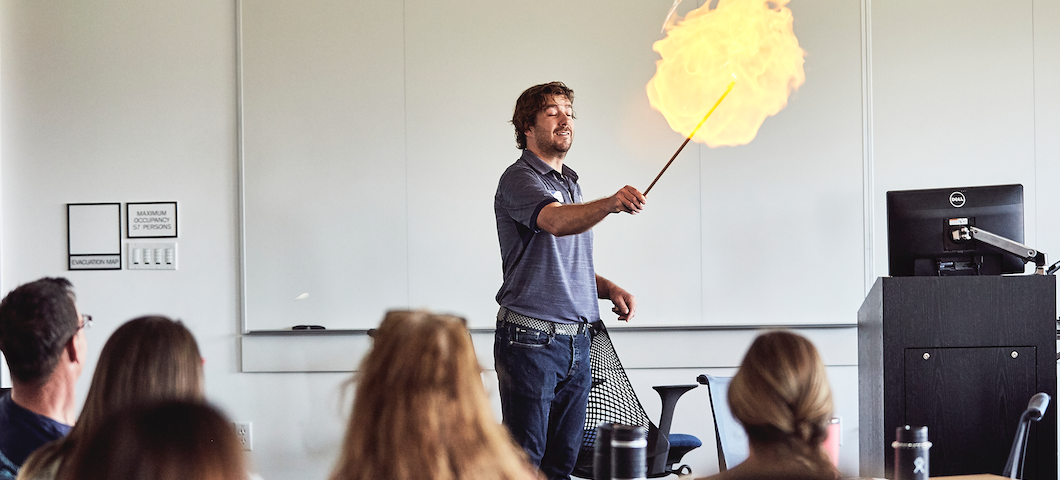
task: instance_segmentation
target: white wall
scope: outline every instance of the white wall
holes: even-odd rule
[[[242,1],[242,35],[247,331],[275,330],[306,323],[349,329],[369,329],[385,309],[404,304],[461,312],[473,327],[492,327],[497,306],[493,297],[502,279],[492,204],[499,174],[518,157],[509,121],[516,96],[531,84],[560,79],[575,88],[578,140],[564,163],[578,171],[585,198],[601,198],[628,184],[645,188],[683,140],[649,104],[644,86],[656,71],[652,43],[664,37],[659,28],[667,8],[649,2],[622,0],[608,6],[552,0],[527,3],[483,0],[353,3],[337,0],[302,2]],[[862,297],[860,267],[833,269],[832,259],[858,257],[862,248],[860,3],[842,0],[793,3],[799,45],[807,51],[806,80],[779,115],[768,118],[750,145],[709,149],[693,142],[651,192],[650,206],[637,216],[615,215],[594,228],[596,271],[639,296],[637,326],[849,323]],[[711,121],[719,122],[734,104],[723,103]],[[794,284],[777,271],[796,272],[805,280]],[[750,85],[737,83],[730,102]],[[696,6],[691,1],[681,4],[679,15]]]
[[[1037,225],[1055,217],[1056,205],[1040,201],[1037,190],[1051,183],[1037,168],[1057,163],[1035,150],[1044,142],[1053,143],[1052,135],[1036,135],[1036,112],[1055,110],[1055,106],[1035,97],[1055,88],[1036,84],[1035,69],[1050,66],[1048,60],[1035,55],[1043,39],[1036,39],[1034,6],[1044,3],[1025,0],[1007,2],[1002,9],[987,1],[966,2],[941,0],[930,2],[873,2],[871,14],[872,63],[871,108],[872,171],[873,177],[875,271],[878,276],[887,273],[885,192],[895,190],[1021,183],[1025,186],[1025,242],[1056,256],[1060,251],[1048,245],[1057,240],[1038,236]],[[961,19],[953,22],[938,22],[947,15]],[[1001,68],[982,68],[986,65],[1005,65]]]
[[[0,291],[45,275],[67,275],[77,286],[81,310],[93,315],[97,324],[89,334],[89,347],[98,352],[109,333],[128,318],[151,312],[182,318],[194,332],[206,356],[207,395],[238,420],[254,422],[256,466],[268,480],[326,478],[345,427],[344,373],[240,373],[235,46],[235,6],[231,0],[191,0],[179,3],[105,2],[66,2],[58,0],[3,0],[0,4],[0,204]],[[1060,194],[1054,186],[1060,173],[1060,35],[1053,26],[1060,23],[1060,8],[1053,2],[1022,2],[1002,30],[983,29],[983,36],[1000,35],[1018,48],[1032,49],[1033,68],[1010,69],[1020,102],[1034,102],[1020,118],[1019,162],[995,164],[999,172],[1008,167],[1032,170],[1034,207],[1028,211],[1028,242],[1060,259]],[[66,272],[65,203],[161,201],[180,201],[180,270],[173,272],[133,271]],[[754,332],[737,330],[732,338],[717,334],[701,334],[703,349],[683,348],[680,364],[652,365],[653,355],[632,342],[619,347],[639,395],[653,416],[657,415],[652,384],[692,382],[696,373],[731,371]],[[856,474],[856,369],[844,358],[851,342],[820,342],[837,395],[836,406],[844,420],[843,473]],[[716,470],[704,392],[696,389],[678,404],[675,431],[696,434],[708,444],[688,457],[698,476]],[[851,269],[885,265],[886,250],[870,241],[871,258],[848,258]],[[923,31],[934,24],[882,15],[874,18]],[[894,168],[880,153],[865,175]],[[653,346],[691,338],[688,333],[670,333],[652,342]],[[932,158],[922,158],[904,170],[936,170]],[[869,182],[869,190],[879,195],[892,185]],[[1033,22],[1033,36],[1018,25]],[[878,227],[882,205],[877,201],[875,222]],[[83,396],[88,384],[87,374],[79,384]],[[779,270],[765,273],[781,277],[791,273]],[[985,2],[979,9],[1003,8]],[[999,173],[999,183],[1011,178]]]
[[[97,353],[110,333],[125,320],[147,313],[162,313],[183,319],[198,339],[205,359],[206,393],[235,419],[255,422],[255,463],[268,479],[325,478],[344,427],[338,392],[346,374],[282,375],[239,373],[239,334],[234,3],[224,0],[186,2],[122,2],[6,1],[0,4],[0,42],[3,46],[2,102],[3,146],[1,167],[3,220],[0,242],[0,289],[6,292],[21,283],[46,275],[66,275],[76,286],[81,310],[94,316],[95,326],[88,333],[89,349]],[[66,272],[65,202],[149,202],[160,199],[180,201],[179,271]],[[88,390],[88,373],[78,383],[81,396]]]
[[[1060,2],[1035,1],[1034,6],[1034,84],[1035,106],[1034,110],[1035,172],[1041,183],[1035,194],[1035,200],[1039,207],[1036,217],[1037,235],[1032,241],[1043,251],[1051,255],[1049,262],[1060,260],[1060,188],[1057,183],[1060,178],[1060,127],[1060,29],[1054,28],[1060,21]]]

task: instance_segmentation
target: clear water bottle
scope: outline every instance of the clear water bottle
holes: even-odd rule
[[[895,451],[894,460],[894,480],[929,480],[929,450],[932,445],[928,440],[928,430],[927,426],[913,427],[908,425],[896,428],[896,440],[891,444]]]

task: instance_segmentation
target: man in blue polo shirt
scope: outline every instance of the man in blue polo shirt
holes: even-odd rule
[[[505,279],[496,297],[500,307],[495,338],[495,363],[498,374],[503,420],[515,439],[549,479],[569,479],[577,459],[591,382],[588,323],[600,319],[598,299],[610,299],[620,320],[632,320],[637,306],[633,295],[594,272],[592,227],[614,212],[638,213],[644,208],[645,198],[636,188],[627,185],[610,197],[584,203],[576,172],[562,163],[573,142],[573,91],[559,81],[527,88],[518,99],[512,121],[522,156],[502,174],[495,198],[495,211]]]
[[[11,292],[0,303],[0,348],[9,364],[13,387],[10,393],[0,396],[0,479],[14,479],[22,464],[31,453],[44,444],[66,435],[74,422],[76,402],[75,385],[83,369],[87,354],[87,344],[83,329],[91,318],[81,315],[76,308],[72,285],[65,278],[43,278],[34,282],[22,285]]]

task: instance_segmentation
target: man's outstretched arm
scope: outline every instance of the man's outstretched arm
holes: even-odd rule
[[[627,185],[611,196],[585,203],[577,204],[568,204],[552,203],[542,208],[537,217],[537,227],[555,236],[563,236],[584,233],[600,222],[611,213],[625,212],[635,214],[643,210],[646,201],[644,195],[634,187]]]

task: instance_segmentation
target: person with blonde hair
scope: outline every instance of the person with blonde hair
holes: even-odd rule
[[[70,453],[70,457],[60,468],[57,479],[62,480],[108,480],[125,479],[148,480],[245,480],[249,479],[245,466],[242,449],[231,423],[222,412],[202,402],[172,400],[146,404],[115,411],[88,433],[84,440]]]
[[[144,316],[126,322],[111,335],[102,349],[83,408],[76,424],[67,436],[46,445],[29,457],[18,476],[19,480],[49,480],[54,478],[64,459],[84,441],[89,432],[95,429],[113,412],[142,404],[167,400],[186,400],[201,401],[203,397],[202,357],[192,333],[181,323],[162,316]]]
[[[390,311],[374,334],[374,344],[363,360],[355,377],[356,387],[352,412],[339,458],[330,480],[406,480],[531,479],[535,476],[524,455],[511,439],[507,431],[493,418],[481,375],[482,371],[463,318],[420,311]]]
[[[773,480],[834,480],[838,474],[822,447],[833,412],[832,396],[824,365],[815,347],[807,338],[786,331],[774,331],[758,336],[750,347],[728,389],[728,402],[733,415],[743,426],[749,438],[750,456],[743,463],[709,478],[714,480],[768,479]]]

